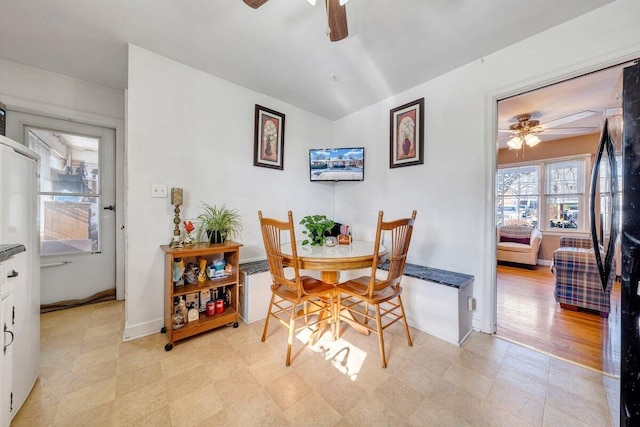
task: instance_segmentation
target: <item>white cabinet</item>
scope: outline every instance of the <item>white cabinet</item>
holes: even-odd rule
[[[0,427],[9,427],[12,416],[11,410],[12,404],[12,384],[14,325],[13,312],[13,296],[11,286],[7,278],[7,272],[5,263],[0,263]]]

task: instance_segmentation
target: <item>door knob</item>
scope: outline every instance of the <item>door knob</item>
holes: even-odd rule
[[[115,206],[114,205],[110,205],[102,208],[105,210],[109,210],[113,211],[115,210]]]

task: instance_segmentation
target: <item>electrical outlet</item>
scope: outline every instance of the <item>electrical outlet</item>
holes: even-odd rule
[[[158,198],[166,198],[167,196],[167,185],[165,184],[151,184],[151,197]]]

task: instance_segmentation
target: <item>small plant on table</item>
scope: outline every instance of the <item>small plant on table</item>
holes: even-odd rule
[[[311,246],[324,245],[326,237],[334,227],[335,223],[324,215],[309,215],[304,217],[299,223],[307,229],[301,232],[308,237],[302,241],[302,245],[312,244]]]

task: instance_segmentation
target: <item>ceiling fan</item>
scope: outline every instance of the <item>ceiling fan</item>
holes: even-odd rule
[[[590,133],[598,129],[593,127],[571,127],[559,128],[559,126],[597,114],[596,111],[586,110],[580,112],[559,118],[542,124],[537,120],[531,120],[531,114],[522,114],[515,117],[516,123],[510,125],[508,129],[499,129],[499,133],[507,133],[507,135],[500,136],[500,139],[510,138],[506,145],[511,149],[520,149],[525,144],[531,148],[540,142],[540,140],[537,135],[544,133],[551,134],[565,135]]]
[[[347,37],[348,35],[348,30],[346,12],[346,4],[348,0],[325,0],[325,4],[327,12],[328,24],[327,34],[332,42],[339,41]],[[243,0],[247,5],[255,9],[258,8],[269,0]],[[307,0],[310,4],[315,5],[316,0]]]

